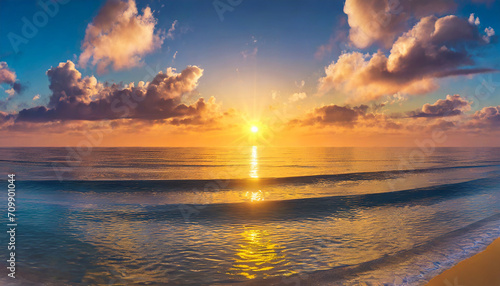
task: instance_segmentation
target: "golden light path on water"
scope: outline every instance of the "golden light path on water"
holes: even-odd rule
[[[283,247],[271,241],[271,235],[266,230],[252,229],[248,229],[241,233],[243,243],[238,246],[234,261],[232,266],[227,274],[232,275],[244,276],[249,279],[253,279],[257,277],[267,277],[266,272],[271,270],[278,266],[286,265],[289,263],[286,258]],[[292,271],[284,271],[283,275],[290,275],[296,272]]]
[[[234,261],[232,266],[227,274],[241,276],[251,279],[262,276],[267,277],[266,272],[273,269],[278,265],[286,265],[288,263],[284,253],[279,245],[271,241],[271,236],[266,230],[254,229],[248,229],[241,233],[243,242],[239,246],[235,255]],[[249,177],[257,180],[259,178],[258,173],[259,168],[258,155],[258,146],[251,146],[250,168]],[[264,200],[264,194],[261,189],[257,191],[247,191],[245,195],[251,202],[259,202]],[[294,274],[289,271],[283,275]],[[253,127],[251,132],[256,132]]]
[[[257,146],[252,146],[251,152],[250,163],[250,170],[249,174],[250,178],[257,179],[259,178],[258,172],[259,168],[258,156],[258,152]],[[259,191],[255,191],[249,192],[248,190],[245,194],[245,197],[249,199],[252,202],[263,201],[264,199],[264,195],[262,191],[258,190]]]
[[[250,165],[250,172],[249,176],[252,178],[258,178],[258,159],[257,146],[252,146],[251,152]]]

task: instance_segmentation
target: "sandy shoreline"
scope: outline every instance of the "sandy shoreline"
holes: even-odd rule
[[[500,286],[500,238],[497,238],[494,242],[489,245],[485,250],[467,259],[460,262],[451,268],[447,270],[430,280],[427,286],[449,286],[453,285],[468,286]]]

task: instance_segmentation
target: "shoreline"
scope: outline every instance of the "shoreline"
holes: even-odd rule
[[[500,286],[500,273],[499,269],[500,261],[500,237],[492,242],[485,250],[471,257],[461,261],[449,269],[444,271],[430,280],[425,286],[436,286],[461,285],[465,286],[480,285]]]

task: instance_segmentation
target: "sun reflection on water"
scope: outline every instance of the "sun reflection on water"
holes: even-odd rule
[[[250,161],[250,171],[249,176],[252,178],[258,178],[258,159],[257,146],[252,146],[252,149]]]
[[[227,274],[234,275],[243,276],[249,279],[253,279],[259,277],[268,277],[267,272],[273,269],[279,265],[287,265],[287,260],[284,253],[282,252],[283,248],[272,242],[269,234],[266,230],[249,229],[241,233],[242,239],[242,243],[236,251],[234,261],[232,266]],[[284,273],[289,275],[290,273]]]
[[[251,202],[264,201],[264,193],[260,190],[256,192],[246,192],[245,196],[250,199]]]

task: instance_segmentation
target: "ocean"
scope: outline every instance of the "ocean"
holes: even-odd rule
[[[16,174],[16,277],[14,285],[129,285],[358,285],[421,285],[443,270],[480,251],[500,235],[500,148],[439,148],[423,150],[415,148],[288,148],[248,146],[228,148],[0,148],[0,168],[7,189],[7,174]],[[3,210],[7,213],[7,192],[2,192]],[[8,256],[6,246],[0,257],[5,267]],[[13,283],[13,279],[1,277],[0,283]],[[8,235],[4,230],[2,240],[8,242]]]

